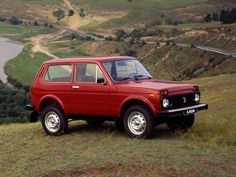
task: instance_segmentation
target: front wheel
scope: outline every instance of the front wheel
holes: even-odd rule
[[[136,105],[131,107],[129,107],[124,116],[124,127],[126,132],[130,137],[135,138],[146,138],[150,137],[154,127],[154,122],[153,117],[149,109],[144,106],[140,105]]]
[[[50,106],[44,109],[41,115],[42,126],[45,132],[50,135],[59,135],[65,133],[68,128],[68,122],[65,118],[62,112],[59,108],[52,106]]]

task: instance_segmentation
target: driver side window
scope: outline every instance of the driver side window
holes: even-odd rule
[[[96,83],[100,83],[101,79],[102,80],[104,81],[104,77],[99,67],[97,66],[99,65],[93,64],[77,64],[76,67],[76,81],[79,82]]]

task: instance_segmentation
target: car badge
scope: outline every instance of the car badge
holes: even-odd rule
[[[187,100],[186,97],[183,97],[183,103],[186,103]]]

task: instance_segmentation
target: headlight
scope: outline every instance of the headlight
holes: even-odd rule
[[[169,100],[166,98],[165,97],[162,101],[162,105],[164,108],[168,108],[169,106]]]
[[[196,102],[200,102],[200,95],[199,94],[195,94],[194,102],[195,101]]]

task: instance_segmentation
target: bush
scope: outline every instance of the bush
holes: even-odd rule
[[[60,20],[64,18],[65,16],[65,12],[61,9],[59,8],[58,10],[54,11],[53,12],[53,16],[54,16],[58,19],[56,20]]]
[[[30,102],[29,97],[28,97],[26,92],[14,90],[9,88],[5,85],[2,83],[0,83],[0,123],[19,122],[25,122],[29,121],[27,117],[28,117],[28,113],[29,112],[25,111],[24,106]]]
[[[70,9],[68,13],[68,16],[73,16],[74,14],[74,10]]]
[[[22,23],[22,21],[16,17],[12,16],[14,17],[12,17],[8,20],[9,22],[10,23],[14,25],[18,25]]]
[[[39,26],[39,25],[37,21],[35,21],[33,25],[35,26]]]
[[[51,28],[53,28],[55,27],[51,24],[50,23],[49,28],[53,29]]]
[[[126,56],[137,57],[137,51],[129,49],[125,49],[125,54]]]
[[[128,36],[128,34],[122,29],[118,29],[120,30],[117,30],[115,34],[116,36],[117,41],[120,41]]]
[[[2,22],[6,21],[6,18],[2,17],[0,17],[0,22]]]
[[[113,37],[111,36],[109,36],[104,39],[108,41],[113,41]]]
[[[82,18],[86,16],[83,8],[80,8],[79,14],[81,18],[82,16]]]

